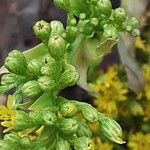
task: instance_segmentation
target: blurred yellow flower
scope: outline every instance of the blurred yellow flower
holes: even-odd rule
[[[105,99],[101,99],[101,97],[99,100],[99,98],[95,100],[94,103],[97,108],[97,110],[103,113],[107,116],[112,117],[116,117],[118,114],[118,109],[116,105],[116,102],[114,101],[106,101]]]
[[[147,42],[143,40],[142,40],[140,36],[136,38],[135,41],[135,47],[144,51],[144,52],[148,52],[149,54],[150,50],[150,45],[145,43]]]
[[[129,137],[129,141],[127,145],[128,145],[128,147],[132,150],[150,150],[150,133],[144,135],[142,132],[138,132],[138,133],[130,135]]]
[[[124,85],[119,79],[117,76],[117,68],[115,67],[110,67],[105,74],[104,74],[97,80],[95,84],[90,84],[91,91],[96,93],[97,97],[94,101],[94,103],[98,110],[105,114],[106,116],[113,117],[111,116],[115,117],[117,114],[117,109],[116,102],[118,101],[122,101],[126,100],[126,95],[128,91],[128,90]]]
[[[113,149],[113,145],[112,145],[108,143],[103,143],[99,137],[98,137],[94,139],[94,146],[95,150],[112,150]]]
[[[150,120],[150,102],[149,102],[145,104],[144,109],[145,110],[144,113],[144,119],[145,121]]]
[[[12,96],[8,96],[7,105],[7,107],[3,106],[0,106],[0,120],[2,121],[1,124],[2,126],[6,128],[3,132],[5,133],[10,131],[13,127],[16,116],[16,112],[12,107]]]
[[[146,49],[145,45],[145,41],[140,38],[142,37],[138,36],[139,37],[135,38],[135,47],[140,49],[145,50]]]
[[[142,99],[140,98],[145,96],[147,100],[149,100],[150,102],[150,65],[146,64],[145,63],[142,67],[142,70],[145,81],[145,84],[144,91],[138,94],[138,99]]]
[[[129,107],[131,112],[133,116],[144,116],[144,110],[141,104],[136,101],[131,101]]]

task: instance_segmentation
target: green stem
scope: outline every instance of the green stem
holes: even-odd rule
[[[77,48],[78,50],[79,48],[85,39],[85,35],[81,34],[76,38],[76,39],[73,44],[72,44],[70,49],[71,49],[68,60],[68,62],[72,64],[73,59],[76,52],[77,52]]]

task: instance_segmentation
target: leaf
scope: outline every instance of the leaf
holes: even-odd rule
[[[29,61],[33,59],[36,59],[48,53],[47,48],[43,43],[38,45],[37,46],[30,49],[24,52],[23,52],[28,62]]]
[[[45,93],[34,102],[29,108],[29,110],[38,110],[43,109],[47,107],[53,106],[54,104],[53,105],[53,100],[52,96],[50,92],[46,92],[48,93]]]
[[[85,90],[89,91],[89,88],[87,82],[87,73],[90,67],[96,66],[99,62],[100,63],[105,55],[111,52],[112,47],[117,43],[118,39],[114,40],[112,39],[108,39],[104,41],[93,39],[95,40],[87,40],[84,42],[82,42],[82,45],[75,50],[74,49],[73,58],[72,56],[73,63],[78,72],[80,76],[80,78],[78,82],[78,85],[85,89]]]
[[[111,52],[111,50],[113,47],[118,41],[118,39],[114,40],[115,39],[108,39],[104,41],[99,44],[97,48],[97,57],[101,59],[104,57],[102,56],[104,56]]]
[[[124,65],[128,80],[129,88],[135,92],[136,93],[137,93],[143,90],[144,86],[144,78],[141,72],[140,71],[138,64],[135,59],[134,57],[134,53],[133,40],[131,37],[123,35],[118,44],[118,50],[122,64]]]
[[[44,55],[48,53],[47,48],[43,43],[41,44],[40,44],[28,50],[23,52],[23,53],[25,56],[28,62],[33,59],[36,59],[43,56]],[[8,73],[8,71],[3,65],[0,69],[0,75],[4,73]]]

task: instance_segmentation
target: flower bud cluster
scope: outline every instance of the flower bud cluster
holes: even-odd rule
[[[36,37],[40,39],[47,50],[45,54],[28,61],[23,53],[17,50],[11,52],[6,59],[4,65],[8,72],[8,73],[2,76],[1,80],[0,93],[4,93],[13,88],[16,88],[16,92],[12,96],[12,106],[7,109],[4,107],[0,107],[0,120],[4,121],[0,124],[5,127],[7,132],[13,130],[12,134],[17,136],[12,136],[3,140],[0,143],[0,148],[5,149],[10,149],[9,145],[16,143],[20,146],[20,149],[26,149],[25,146],[29,150],[46,150],[50,149],[63,150],[94,150],[92,138],[93,138],[93,131],[90,126],[93,124],[98,124],[99,128],[97,134],[102,133],[107,138],[114,142],[121,144],[124,143],[121,139],[122,133],[121,127],[113,120],[101,114],[89,104],[81,102],[67,100],[64,98],[56,96],[60,90],[77,83],[79,76],[74,66],[69,63],[67,58],[69,51],[72,47],[78,36],[82,35],[87,38],[91,38],[95,35],[103,39],[110,39],[114,40],[118,39],[119,33],[126,31],[134,36],[139,35],[138,22],[134,17],[131,18],[127,17],[126,12],[123,8],[112,9],[112,5],[110,0],[53,0],[58,7],[62,8],[68,12],[67,23],[66,29],[64,28],[62,23],[58,21],[53,21],[50,23],[43,21],[39,21],[34,25],[33,30]],[[35,140],[28,140],[29,134],[34,133],[37,129],[41,129],[38,138]],[[28,139],[21,140],[17,139],[20,131]],[[32,100],[27,103],[22,104],[24,96]],[[5,145],[3,148],[1,144]],[[13,150],[13,145],[11,149]]]
[[[137,36],[141,33],[138,29],[138,23],[137,19],[133,17],[131,18],[127,16],[126,11],[122,8],[120,8],[112,9],[112,5],[110,0],[83,0],[85,1],[75,0],[70,1],[62,0],[54,0],[55,3],[59,8],[64,9],[69,12],[68,13],[68,20],[66,30],[66,40],[70,43],[73,41],[78,33],[83,34],[88,38],[94,36],[94,33],[100,33],[100,35],[103,35],[104,39],[110,39],[108,38],[114,39],[118,38],[120,32],[127,32],[134,36]],[[76,18],[79,18],[77,22]]]
[[[66,53],[66,43],[64,39],[58,34],[54,34],[56,32],[60,33],[59,32],[59,28],[61,25],[55,21],[55,22],[52,26],[53,35],[52,33],[49,38],[48,45],[48,50],[49,54],[44,55],[42,58],[38,59],[33,59],[30,61],[28,63],[24,55],[24,54],[17,50],[12,51],[8,56],[5,61],[5,67],[8,69],[9,73],[4,75],[1,80],[1,93],[3,93],[9,90],[14,87],[21,91],[23,95],[31,99],[36,99],[42,95],[44,93],[48,91],[58,91],[68,86],[71,86],[75,84],[79,78],[79,76],[75,68],[71,65],[66,62],[64,62],[64,56]],[[54,24],[57,25],[57,29],[56,27],[54,28]],[[43,31],[39,31],[41,32],[41,33],[37,35],[41,35]]]

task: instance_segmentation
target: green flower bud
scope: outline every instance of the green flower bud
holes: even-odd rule
[[[22,88],[22,93],[26,96],[30,98],[37,98],[42,94],[42,90],[38,82],[36,81],[29,81],[25,83]]]
[[[74,41],[76,37],[77,32],[77,28],[73,26],[68,26],[66,27],[67,39],[66,40],[70,43]]]
[[[48,64],[44,65],[41,69],[41,73],[44,75],[48,76],[52,76],[52,77],[56,75],[54,74],[58,71],[57,70],[54,66],[54,68],[52,68],[52,64]]]
[[[41,69],[44,64],[43,62],[37,59],[34,59],[30,61],[28,65],[29,72],[34,76],[40,76],[41,74]]]
[[[110,0],[99,0],[97,3],[97,5],[100,15],[102,15],[102,17],[110,17],[112,9],[112,5]]]
[[[55,76],[58,72],[58,67],[55,59],[54,59],[50,56],[46,56],[45,59],[46,66],[45,64],[41,69],[41,73],[44,75],[48,76],[55,77]]]
[[[110,140],[119,144],[122,144],[126,142],[122,141],[122,130],[119,124],[115,121],[114,120],[107,117],[100,116],[99,119],[100,126],[101,132],[104,136]]]
[[[57,34],[55,35],[60,35],[61,37],[62,34],[62,32],[63,34],[65,30],[64,29],[63,24],[59,21],[51,21],[50,25],[51,29],[51,36]]]
[[[56,122],[58,119],[55,113],[54,113],[50,111],[46,112],[47,113],[44,112],[43,116],[44,122],[45,120],[46,125],[51,125],[55,123],[56,123]]]
[[[133,17],[128,20],[128,24],[134,29],[138,27],[139,22],[138,21],[135,17]]]
[[[76,70],[72,65],[66,64],[66,67],[64,72],[61,76],[59,82],[58,80],[58,84],[60,88],[61,89],[62,89],[68,86],[72,86],[72,85],[76,84],[79,78],[79,75]]]
[[[66,49],[66,42],[65,41],[61,36],[57,35],[54,35],[50,37],[48,44],[48,49],[50,54],[53,58],[58,60],[62,58],[64,56]]]
[[[77,110],[76,105],[71,102],[64,102],[64,103],[60,105],[60,109],[59,112],[63,115],[61,116],[68,117],[73,117],[77,112]]]
[[[116,40],[118,38],[119,34],[118,30],[113,26],[111,25],[105,25],[104,28],[103,37],[106,39],[111,39]]]
[[[16,146],[17,148],[19,146],[17,142],[14,143],[8,140],[0,140],[0,150],[16,150]]]
[[[8,70],[9,71],[16,74],[21,75],[25,75],[27,70],[27,62],[25,56],[21,52],[17,50],[13,50],[12,53],[11,51],[5,61],[5,66]]]
[[[2,76],[1,81],[1,85],[3,86],[7,86],[15,83],[18,78],[19,77],[21,77],[15,74],[11,73],[10,74],[6,74]]]
[[[54,4],[58,7],[67,11],[69,11],[69,7],[70,3],[69,5],[69,0],[54,0]]]
[[[67,26],[76,26],[77,22],[76,18],[71,14],[69,12],[67,15]]]
[[[39,84],[41,88],[45,91],[54,89],[56,87],[56,83],[55,82],[51,77],[47,76],[43,76],[39,78],[38,81]]]
[[[89,36],[93,35],[94,31],[93,25],[91,25],[90,20],[86,20],[82,21],[79,21],[81,22],[77,25],[79,25],[79,30],[81,33],[86,35]]]
[[[50,35],[51,30],[50,25],[50,24],[43,20],[37,22],[36,23],[33,28],[34,33],[36,37],[40,39],[45,41],[46,39],[47,41]]]
[[[74,149],[77,150],[94,150],[94,146],[93,141],[88,137],[83,137],[85,136],[81,137],[80,137],[75,140],[73,144],[74,145]]]
[[[85,103],[77,103],[78,109],[82,112],[84,119],[88,121],[89,122],[96,122],[98,119],[98,113],[96,109],[89,104]]]
[[[133,29],[131,33],[134,37],[135,35],[135,37],[140,35],[140,30],[138,29]]]
[[[56,150],[70,150],[70,144],[65,140],[62,139],[58,140],[58,141],[56,145]]]
[[[68,135],[76,133],[78,129],[78,124],[76,120],[72,118],[66,118],[68,119],[64,119],[60,122],[59,127],[60,131],[64,134]]]
[[[79,123],[79,127],[77,133],[77,135],[80,137],[84,137],[82,136],[87,137],[92,137],[92,132],[87,124],[83,122],[81,122]]]
[[[79,18],[81,19],[79,20],[83,20],[82,21],[86,19],[86,13],[80,13]]]
[[[99,23],[99,20],[96,18],[91,18],[90,21],[91,25],[94,25],[92,26],[97,27]]]
[[[23,111],[19,111],[21,110],[17,111],[16,110],[16,114],[14,120],[11,121],[14,121],[13,124],[12,128],[13,126],[13,130],[20,131],[24,130],[28,128],[33,127],[32,124],[31,119],[28,114]]]
[[[42,126],[44,121],[43,117],[43,113],[39,110],[35,110],[37,111],[33,111],[29,112],[29,116],[31,121],[29,122],[31,122],[31,126],[29,127]]]
[[[121,24],[125,21],[126,17],[126,11],[122,8],[118,8],[116,9],[115,9],[113,13],[113,17],[115,21],[117,24]]]

